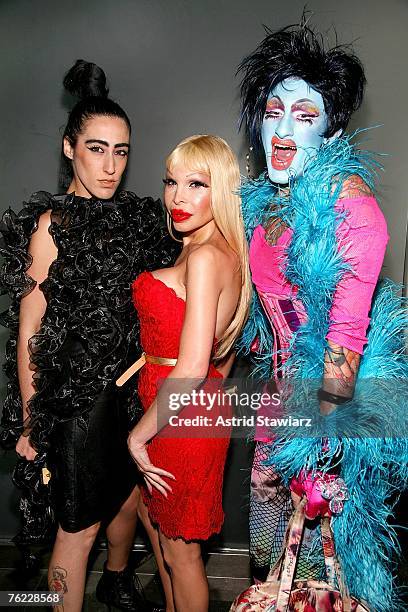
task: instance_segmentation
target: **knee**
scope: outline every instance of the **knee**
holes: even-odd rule
[[[161,541],[164,560],[172,573],[181,573],[183,574],[190,569],[196,564],[201,562],[201,550],[198,544],[185,545],[182,551],[181,549],[172,545],[172,542],[167,541],[165,542]]]
[[[100,527],[100,523],[99,522],[80,531],[73,533],[65,531],[60,527],[59,527],[56,538],[56,544],[68,550],[73,549],[88,555],[94,543]]]

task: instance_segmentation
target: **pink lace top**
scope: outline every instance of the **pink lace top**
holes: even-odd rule
[[[339,227],[337,233],[339,248],[344,254],[345,260],[350,263],[352,271],[344,274],[336,289],[330,316],[330,325],[327,338],[340,345],[361,354],[367,340],[366,331],[370,320],[368,316],[373,293],[382,265],[388,237],[386,222],[374,196],[360,196],[362,197],[340,199],[335,206],[339,213],[345,212],[346,216]],[[275,344],[279,343],[283,359],[292,333],[305,318],[304,306],[296,298],[297,288],[291,285],[284,275],[286,252],[292,238],[292,229],[287,229],[272,246],[266,242],[264,229],[260,224],[254,232],[250,247],[250,262],[252,278],[266,312],[272,324],[275,337]]]

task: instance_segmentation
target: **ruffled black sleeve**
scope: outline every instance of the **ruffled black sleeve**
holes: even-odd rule
[[[17,339],[18,335],[20,302],[23,297],[32,291],[36,283],[27,273],[32,261],[28,248],[31,235],[37,230],[39,217],[52,207],[53,198],[48,192],[38,192],[33,195],[28,202],[24,202],[22,210],[17,214],[10,208],[3,215],[0,225],[0,253],[3,259],[3,264],[0,270],[0,288],[1,294],[8,294],[10,299],[9,308],[0,315],[0,323],[9,329],[10,335],[6,347],[4,370],[8,378],[7,392],[3,407],[1,423],[3,430],[0,436],[0,442],[4,448],[12,448],[15,444],[22,431],[22,405],[17,375]]]

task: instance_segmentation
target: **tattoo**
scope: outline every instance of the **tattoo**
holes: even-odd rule
[[[265,231],[266,239],[267,243],[272,246],[275,245],[278,239],[284,232],[288,227],[279,217],[272,216],[269,220],[265,227]]]
[[[357,198],[363,196],[371,196],[372,192],[370,188],[359,175],[352,175],[344,181],[339,198],[339,199],[346,198]]]
[[[335,365],[339,366],[343,365],[346,361],[346,358],[343,351],[342,350],[338,351],[334,349],[329,347],[326,354],[328,356],[329,362],[333,363]]]
[[[360,354],[335,344],[329,341],[324,360],[324,376],[322,388],[329,393],[351,399],[353,397],[356,378],[360,360]],[[321,402],[321,412],[327,414],[336,409],[337,405],[327,402]]]
[[[54,566],[56,567],[52,567],[51,574],[52,572],[52,577],[49,585],[50,591],[57,592],[63,595],[68,592],[67,581],[67,571],[63,568],[59,566]],[[61,604],[53,607],[54,612],[63,612],[65,607]]]

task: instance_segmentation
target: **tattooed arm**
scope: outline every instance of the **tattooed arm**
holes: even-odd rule
[[[360,361],[360,354],[337,344],[328,339],[328,347],[325,354],[324,373],[322,384],[322,389],[327,393],[349,399],[353,398],[355,383]],[[321,414],[329,414],[339,405],[324,399],[320,403],[320,408]]]
[[[328,347],[325,354],[325,363],[321,399],[321,412],[328,415],[338,404],[327,400],[327,393],[352,399],[360,360],[366,340],[366,331],[369,324],[369,313],[373,294],[381,268],[388,238],[386,222],[369,188],[359,176],[352,176],[344,182],[336,208],[344,217],[337,231],[338,246],[350,268],[342,277],[336,289],[330,314],[330,327],[327,335]]]

